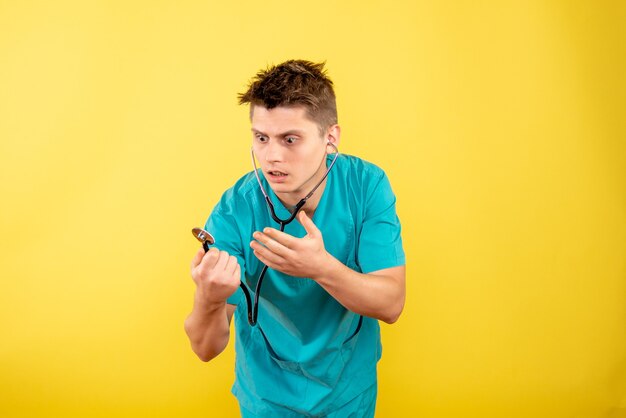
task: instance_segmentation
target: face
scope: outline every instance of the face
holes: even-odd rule
[[[294,205],[310,191],[324,175],[326,171],[325,157],[327,152],[332,152],[332,148],[327,146],[328,141],[337,144],[340,128],[336,125],[327,129],[326,134],[321,137],[318,125],[307,117],[305,108],[300,106],[294,107],[278,107],[270,109],[260,106],[254,106],[251,119],[253,140],[253,150],[261,169],[271,188],[282,201],[290,205]]]

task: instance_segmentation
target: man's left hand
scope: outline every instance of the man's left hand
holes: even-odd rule
[[[303,226],[307,234],[302,238],[297,238],[273,228],[264,228],[263,232],[256,231],[253,235],[256,241],[251,241],[250,245],[256,257],[270,268],[291,276],[315,279],[322,276],[332,257],[325,249],[322,235],[320,231],[303,210],[296,217]]]

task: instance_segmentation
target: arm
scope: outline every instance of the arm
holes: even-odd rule
[[[191,262],[191,273],[196,286],[193,310],[185,321],[184,326],[193,350],[202,361],[209,361],[221,353],[228,344],[230,331],[230,323],[235,307],[226,303],[227,298],[237,290],[240,282],[240,268],[236,258],[223,251],[212,248],[205,254],[201,248]]]
[[[298,219],[308,234],[302,238],[296,238],[272,228],[265,228],[263,232],[254,232],[253,237],[260,242],[252,241],[250,245],[259,259],[271,268],[296,277],[307,277],[313,279],[346,308],[356,313],[392,323],[397,320],[403,308],[405,299],[405,267],[401,266],[380,270],[366,274],[356,272],[344,265],[325,250],[322,234],[305,212],[299,212]]]
[[[381,270],[365,274],[359,273],[351,269],[327,253],[329,260],[326,265],[325,273],[318,277],[312,278],[347,309],[358,314],[378,319],[390,324],[396,322],[403,310],[405,299],[405,265]]]

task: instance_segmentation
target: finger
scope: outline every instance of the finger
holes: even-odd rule
[[[219,256],[219,252],[220,252],[217,248],[213,247],[211,247],[208,252],[205,253],[202,260],[201,264],[201,268],[210,270],[210,269],[214,268],[215,264],[217,261]]]
[[[267,259],[261,254],[255,250],[253,253],[261,263],[265,264],[267,267],[275,270],[279,270],[276,264],[275,264],[270,260]]]
[[[221,251],[220,250],[218,259],[214,267],[213,268],[218,271],[220,272],[225,270],[227,264],[230,256],[226,251]]]
[[[263,233],[271,238],[285,247],[289,249],[293,249],[297,246],[298,238],[292,236],[286,233],[273,228],[265,227]]]
[[[229,256],[228,259],[225,269],[226,273],[230,275],[231,275],[235,272],[236,268],[238,265],[238,259],[234,256]]]
[[[320,233],[319,229],[316,226],[313,222],[306,214],[303,210],[298,215],[298,220],[302,225],[305,229],[307,233],[307,235],[314,237],[318,236]]]
[[[276,266],[283,263],[284,259],[280,256],[271,252],[270,250],[263,246],[259,242],[253,241],[249,244],[254,251],[255,256],[260,259],[263,263],[268,265],[269,267]]]
[[[263,233],[257,231],[253,235],[254,238],[261,243],[267,248],[274,253],[283,257],[288,256],[290,251],[289,249],[280,243]]]

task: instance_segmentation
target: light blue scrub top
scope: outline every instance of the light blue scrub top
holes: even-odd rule
[[[249,326],[247,319],[247,305],[241,288],[227,302],[237,305],[234,316],[236,335],[236,377],[232,392],[246,409],[262,416],[292,416],[325,414],[340,407],[376,383],[376,365],[381,355],[380,331],[377,319],[364,317],[360,331],[354,336],[360,316],[347,310],[313,280],[288,276],[269,268],[260,290],[258,326]],[[329,175],[321,199],[312,220],[322,233],[326,250],[343,263],[357,272],[367,273],[406,264],[400,233],[401,228],[395,207],[396,200],[387,177],[380,168],[357,157],[341,154]],[[253,233],[269,226],[279,229],[271,216],[254,174],[250,172],[241,178],[233,187],[226,191],[208,219],[204,228],[214,236],[216,247],[237,257],[241,267],[243,280],[253,294],[263,264],[255,257],[249,245]],[[289,213],[273,192],[260,172],[264,188],[269,194],[279,218],[288,219]],[[304,237],[305,229],[295,220],[285,227],[285,232],[296,237]],[[333,157],[328,155],[327,166]]]

